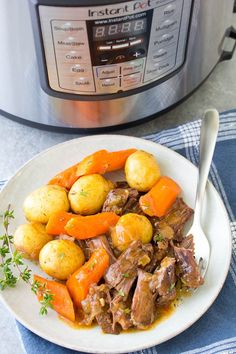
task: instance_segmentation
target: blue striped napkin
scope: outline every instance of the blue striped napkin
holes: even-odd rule
[[[136,354],[191,354],[200,353],[209,354],[218,353],[231,354],[236,353],[236,182],[236,110],[226,112],[221,114],[220,127],[214,159],[210,174],[210,179],[218,191],[224,201],[229,216],[231,229],[233,237],[233,253],[229,272],[223,288],[219,296],[209,310],[193,325],[183,333],[172,339],[158,346],[135,353]],[[166,146],[178,152],[197,165],[199,153],[198,146],[200,131],[200,119],[180,126],[176,128],[152,134],[145,137],[145,138]],[[81,353],[72,350],[66,349],[51,343],[37,336],[24,327],[19,322],[17,325],[27,354],[70,354]],[[0,188],[4,183],[0,181]]]

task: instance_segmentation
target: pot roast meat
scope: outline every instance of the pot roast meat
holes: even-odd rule
[[[192,249],[188,249],[181,247],[176,247],[175,245],[174,250],[175,256],[177,261],[178,269],[178,275],[181,279],[181,280],[184,284],[185,285],[191,288],[197,288],[201,285],[202,285],[204,281],[202,277],[201,276],[199,268],[196,262],[194,257],[194,253]]]
[[[110,260],[110,265],[116,262],[116,258],[111,248],[108,240],[106,236],[104,235],[100,235],[100,236],[93,238],[85,240],[91,256],[91,253],[98,248],[104,248],[107,252],[109,256]]]
[[[110,288],[114,288],[121,294],[119,295],[123,297],[123,301],[127,299],[129,292],[137,276],[138,267],[144,267],[150,262],[153,255],[153,248],[151,244],[143,245],[141,241],[139,240],[133,242],[119,257],[116,262],[111,265],[108,269],[104,277],[106,282]]]
[[[96,318],[98,324],[102,329],[104,333],[119,334],[120,330],[118,326],[113,326],[112,316],[110,310],[111,297],[110,295],[108,286],[106,284],[102,284],[98,286],[95,284],[90,287],[89,292],[85,300],[81,303],[84,314],[83,324],[90,326]]]
[[[160,268],[158,269],[154,272],[150,286],[153,292],[156,291],[159,295],[157,299],[157,305],[162,306],[162,305],[166,305],[173,301],[176,296],[176,292],[175,285],[176,281],[175,268],[175,264],[176,260],[174,258],[170,257],[165,257],[162,261],[160,265]]]
[[[127,300],[123,300],[123,299],[117,292],[115,296],[113,299],[110,304],[110,309],[112,314],[113,320],[113,325],[114,329],[118,324],[123,328],[121,329],[126,330],[129,328],[133,326],[133,324],[131,320],[131,297],[128,297]]]
[[[155,319],[156,308],[155,303],[155,294],[151,289],[150,284],[152,280],[153,275],[144,271],[140,269],[138,271],[138,279],[132,301],[131,312],[131,319],[134,325],[135,326],[140,329],[145,329],[153,323]]]
[[[191,217],[193,214],[193,210],[184,202],[182,198],[177,198],[176,201],[168,213],[163,217],[159,219],[155,218],[153,222],[154,228],[157,234],[159,234],[162,238],[173,239],[177,241],[181,242],[183,237],[183,229],[186,223]]]
[[[183,248],[192,250],[194,253],[194,240],[193,235],[189,235],[184,238],[183,239],[179,245],[180,248]]]
[[[174,239],[178,241],[181,241],[183,237],[183,230],[186,223],[192,216],[194,212],[192,208],[191,208],[184,202],[182,198],[177,198],[177,199],[169,213],[166,215],[165,219],[169,226],[173,228],[174,232]]]
[[[122,215],[123,208],[127,201],[129,196],[129,190],[127,189],[119,188],[115,188],[117,189],[113,189],[109,192],[103,205],[103,207],[102,211],[105,212],[113,212],[117,214],[118,215]]]

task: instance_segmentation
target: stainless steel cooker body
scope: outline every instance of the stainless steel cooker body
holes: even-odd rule
[[[122,43],[121,35],[117,35],[118,31],[125,31],[133,26],[138,35],[149,27],[149,54],[144,54],[142,58],[132,57],[129,62],[122,60],[122,53],[116,56],[121,62],[100,65],[96,60],[103,60],[105,55],[95,52],[85,58],[88,66],[95,65],[85,81],[79,74],[79,80],[71,81],[71,75],[64,74],[68,67],[78,70],[86,70],[72,58],[73,63],[61,61],[58,65],[57,59],[51,59],[52,49],[61,58],[67,58],[67,49],[56,48],[55,41],[60,45],[68,45],[61,36],[61,32],[65,33],[65,26],[73,22],[77,25],[82,23],[79,7],[60,7],[59,12],[57,6],[42,6],[39,15],[41,25],[39,33],[31,23],[34,10],[30,13],[28,0],[0,0],[0,22],[1,44],[0,67],[0,112],[12,118],[26,123],[39,124],[44,128],[64,129],[105,128],[134,122],[154,115],[176,104],[195,89],[209,74],[222,56],[223,43],[231,24],[234,0],[181,0],[186,12],[181,19],[183,27],[178,27],[177,37],[179,52],[173,46],[175,62],[171,64],[171,60],[160,63],[159,57],[168,52],[161,47],[160,42],[153,40],[153,46],[159,42],[157,51],[150,47],[152,38],[152,29],[142,7],[150,5],[152,0],[129,2],[110,1],[110,12],[105,18],[110,17],[108,25],[104,19],[105,10],[109,5],[98,5],[98,1],[94,1],[94,5],[86,8],[95,17],[90,36],[98,45],[99,49],[103,50],[104,43],[114,49]],[[173,23],[167,18],[164,28],[158,25],[164,42],[171,36],[163,30]],[[160,0],[161,5],[178,7],[178,0]],[[112,25],[120,15],[117,9],[122,9],[122,17],[127,23]],[[130,3],[140,5],[133,20],[130,8]],[[134,51],[130,52],[133,56],[138,52],[135,42],[139,37],[130,37],[130,47],[134,41]],[[85,30],[80,26],[73,26],[72,30]],[[167,65],[172,65],[172,70],[164,70]],[[155,66],[161,72],[157,75],[155,71]],[[54,44],[49,36],[54,34]],[[153,18],[152,25],[158,30]],[[53,33],[50,34],[49,23]],[[77,85],[75,90],[73,85]],[[123,13],[127,10],[128,14]]]

